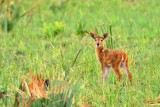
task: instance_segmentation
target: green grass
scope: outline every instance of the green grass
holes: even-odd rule
[[[72,81],[70,86],[62,97],[65,98],[65,95],[70,97],[70,93],[67,93],[73,90],[75,95],[76,103],[75,105],[69,104],[75,106],[86,102],[94,106],[111,106],[115,107],[124,106],[130,107],[131,106],[145,106],[143,101],[160,98],[160,65],[159,67],[160,59],[160,28],[160,11],[159,0],[135,0],[135,2],[131,2],[131,0],[94,0],[94,2],[87,0],[76,1],[72,0],[62,3],[63,0],[57,1],[51,0],[45,2],[41,0],[32,2],[33,1],[23,1],[18,0],[14,4],[15,8],[18,8],[20,16],[22,14],[36,4],[41,2],[41,5],[33,10],[28,14],[15,20],[11,30],[7,31],[5,27],[6,21],[2,15],[0,17],[3,20],[0,20],[1,27],[0,34],[0,91],[6,91],[11,96],[0,100],[0,105],[12,107],[14,103],[14,95],[17,91],[11,87],[14,85],[19,87],[22,76],[26,75],[28,72],[32,71],[36,74],[42,74],[46,78],[50,78],[51,81],[57,81],[61,78],[61,81]],[[113,41],[115,46],[114,49],[121,49],[127,52],[130,58],[130,69],[133,76],[133,86],[129,86],[129,81],[124,72],[123,71],[122,82],[118,83],[114,72],[109,73],[108,85],[102,85],[100,65],[95,56],[95,45],[93,40],[86,34],[80,31],[93,31],[97,27],[100,36],[105,32],[109,32],[109,25],[112,24],[112,29]],[[49,102],[44,104],[49,107],[56,106],[63,106],[63,104],[60,105],[56,105],[56,97],[52,96]],[[73,67],[72,67],[75,57],[80,49],[83,49],[79,54]],[[105,48],[106,47],[110,48],[109,39],[106,40]],[[2,14],[6,14],[5,5],[1,11]],[[36,101],[33,106],[41,105],[40,101]],[[21,7],[18,3],[21,2]],[[7,19],[12,21],[14,19]]]

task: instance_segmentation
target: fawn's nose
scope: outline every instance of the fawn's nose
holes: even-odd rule
[[[97,42],[97,46],[100,46],[99,42],[98,44]]]

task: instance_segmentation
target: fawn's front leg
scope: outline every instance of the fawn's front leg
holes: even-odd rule
[[[101,65],[102,69],[102,81],[104,84],[104,81],[108,79],[108,77],[110,70],[110,66],[107,66]]]

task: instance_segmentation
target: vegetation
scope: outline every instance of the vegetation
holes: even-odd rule
[[[52,91],[62,83],[68,83],[63,92],[56,94],[52,93],[49,97],[49,99],[38,99],[32,103],[33,107],[37,106],[39,107],[43,106],[47,107],[60,106],[80,106],[87,103],[91,106],[111,106],[115,107],[124,106],[130,107],[131,106],[145,106],[145,102],[149,100],[160,99],[160,65],[159,67],[160,59],[160,28],[160,11],[159,0],[78,0],[80,1],[72,0],[45,0],[23,1],[19,0],[11,1],[0,0],[0,79],[0,93],[6,93],[7,97],[0,98],[0,104],[3,107],[14,107],[15,95],[18,92],[15,87],[18,88],[21,83],[23,75],[27,77],[29,72],[33,72],[36,76],[42,74],[44,78],[49,78],[51,85],[49,91]],[[131,86],[124,72],[122,72],[122,81],[118,82],[114,72],[110,72],[107,86],[102,84],[100,65],[95,56],[95,51],[94,42],[86,32],[94,31],[95,27],[100,35],[106,32],[112,33],[112,37],[107,38],[105,46],[111,49],[121,49],[126,51],[130,58],[130,68],[133,78],[133,85]],[[72,101],[74,95],[74,103]]]

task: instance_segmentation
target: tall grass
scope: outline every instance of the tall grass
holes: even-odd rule
[[[160,14],[159,0],[152,1],[148,0],[139,1],[137,0],[133,2],[129,0],[113,0],[109,1],[101,0],[102,1],[95,0],[91,3],[90,0],[84,1],[74,1],[74,0],[58,2],[53,0],[44,2],[43,0],[31,2],[29,1],[22,1],[18,0],[13,4],[19,11],[20,16],[33,6],[40,2],[41,5],[18,19],[10,32],[5,33],[3,28],[1,26],[0,35],[0,91],[6,91],[9,97],[0,98],[0,105],[12,107],[14,103],[16,90],[11,87],[12,85],[19,87],[22,77],[31,71],[38,75],[41,74],[52,81],[52,86],[55,87],[65,81],[70,83],[65,92],[58,95],[51,95],[49,101],[44,101],[46,106],[64,106],[64,102],[55,102],[60,99],[69,99],[67,105],[68,106],[78,106],[88,102],[92,106],[145,106],[144,103],[147,100],[156,99],[160,97],[160,82],[159,80],[160,76],[158,63],[160,63],[159,55],[160,47],[160,43],[159,39],[160,33],[160,22],[159,20]],[[95,56],[94,45],[94,41],[85,32],[93,31],[96,27],[101,35],[105,32],[109,32],[110,36],[106,41],[105,47],[112,49],[121,49],[126,51],[130,58],[130,67],[133,78],[133,86],[129,86],[129,81],[124,72],[122,72],[122,81],[118,82],[114,73],[114,72],[109,73],[108,85],[102,85],[101,76],[101,71],[100,66]],[[31,106],[42,106],[41,100],[36,100]],[[71,104],[71,98],[74,92],[75,103]],[[3,26],[6,19],[0,20],[1,25]],[[19,9],[20,3],[22,7]]]

